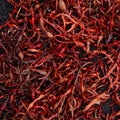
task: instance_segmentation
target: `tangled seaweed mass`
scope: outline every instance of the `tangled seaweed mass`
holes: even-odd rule
[[[9,20],[4,24],[0,25],[0,115],[2,120],[118,120],[120,116],[120,0],[42,0],[42,2],[39,0],[7,0],[14,8],[9,15]],[[111,109],[109,113],[104,113],[103,105],[106,105],[108,100],[111,100],[109,107]],[[116,105],[118,109],[114,109]]]

